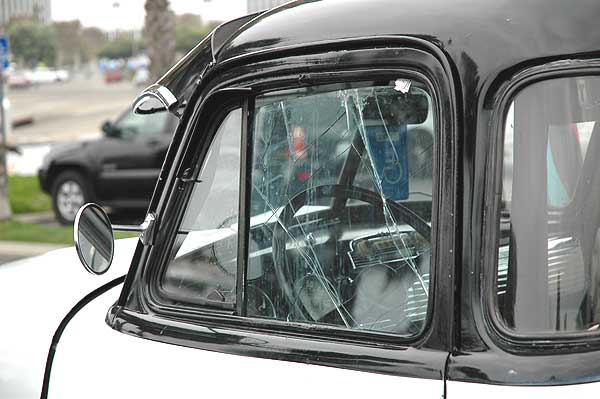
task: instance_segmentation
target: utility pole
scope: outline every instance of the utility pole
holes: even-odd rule
[[[7,140],[7,131],[10,123],[7,119],[7,114],[5,111],[5,92],[4,73],[9,65],[9,45],[7,36],[0,36],[0,221],[8,219],[12,216],[8,193],[8,175],[6,155],[8,151]]]

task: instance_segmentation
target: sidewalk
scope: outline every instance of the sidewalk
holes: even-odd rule
[[[66,245],[45,244],[39,243],[32,243],[8,241],[0,241],[0,264],[7,263],[16,260],[33,256],[40,255],[49,251],[66,247]]]
[[[57,223],[54,215],[52,211],[48,211],[46,212],[40,212],[19,214],[15,214],[12,218],[17,221],[24,223],[46,224]]]
[[[69,245],[13,241],[0,241],[0,265],[6,263],[20,259],[43,254],[49,251],[66,247]],[[45,224],[56,223],[53,213],[51,212],[43,212],[14,215],[12,219],[23,223]]]

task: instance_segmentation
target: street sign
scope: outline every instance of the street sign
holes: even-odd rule
[[[0,36],[0,67],[3,71],[4,70],[8,69],[10,61],[9,56],[9,40],[7,36]]]
[[[10,218],[11,214],[10,206],[7,202],[8,194],[8,179],[6,157],[6,150],[7,144],[6,139],[8,122],[5,107],[8,102],[4,98],[4,72],[9,66],[9,42],[7,36],[0,36],[0,200],[3,204],[0,207],[0,218],[3,219]]]

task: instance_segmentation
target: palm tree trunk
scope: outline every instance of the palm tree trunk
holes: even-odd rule
[[[174,17],[169,8],[169,0],[146,0],[145,7],[146,12],[144,33],[146,39],[148,56],[150,59],[150,79],[154,82],[163,75],[174,62],[175,50]]]

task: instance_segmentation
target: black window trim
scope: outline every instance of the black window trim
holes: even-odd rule
[[[547,353],[564,353],[581,351],[590,347],[600,348],[600,331],[592,331],[569,332],[565,333],[554,332],[535,334],[518,333],[506,326],[499,313],[496,295],[501,202],[502,198],[502,183],[505,125],[510,106],[514,99],[519,93],[535,83],[560,78],[583,76],[600,76],[600,59],[579,59],[566,64],[563,62],[549,63],[528,68],[517,74],[500,89],[492,116],[492,122],[489,129],[492,142],[488,150],[488,175],[485,198],[486,208],[490,210],[485,218],[481,254],[484,277],[480,286],[481,309],[483,310],[484,326],[494,341],[507,352],[516,353],[538,353],[543,350]]]
[[[236,278],[236,314],[245,317],[247,308],[246,284],[250,227],[249,208],[249,201],[251,189],[250,184],[252,165],[252,148],[249,136],[249,126],[252,122],[251,117],[251,111],[254,107],[254,101],[256,94],[254,93],[246,99],[242,108],[241,151],[241,162],[239,198],[239,213],[238,224],[239,228],[237,264],[238,268]]]
[[[193,149],[192,142],[185,151],[184,158],[180,167],[181,173],[178,173],[177,189],[171,204],[177,211],[171,224],[168,243],[162,249],[153,276],[150,281],[151,287],[147,292],[150,306],[155,306],[162,311],[172,307],[186,313],[195,314],[192,309],[201,306],[212,313],[224,315],[235,315],[236,304],[226,304],[220,307],[214,303],[198,299],[198,303],[191,306],[168,305],[164,302],[177,300],[167,296],[160,287],[160,279],[168,265],[168,257],[171,252],[174,241],[178,233],[178,228],[181,224],[194,188],[194,183],[197,176],[193,175],[195,167],[200,159],[204,159],[210,148],[220,126],[231,112],[237,109],[245,110],[247,101],[241,97],[239,100],[231,99],[226,100],[222,103],[223,107],[207,121],[207,126],[202,128],[202,132],[208,134],[200,138],[199,148]],[[244,132],[244,116],[242,115],[240,130]],[[244,145],[244,138],[242,133],[241,144]],[[239,228],[242,228],[243,223],[238,223]],[[205,113],[200,112],[197,119]],[[199,128],[195,122],[194,130]],[[240,149],[243,156],[243,145]],[[240,189],[243,184],[240,180]],[[196,133],[197,137],[203,135]],[[241,156],[241,162],[245,162]],[[238,251],[240,246],[238,240]],[[197,168],[198,173],[201,168]]]
[[[417,335],[408,337],[383,332],[351,330],[341,327],[297,322],[293,323],[245,316],[246,301],[245,288],[249,219],[245,216],[249,210],[248,186],[240,187],[240,204],[239,223],[240,233],[245,233],[238,240],[238,256],[244,254],[239,259],[235,310],[211,308],[209,303],[205,308],[195,306],[170,306],[162,302],[154,290],[158,286],[156,278],[159,274],[152,278],[149,305],[159,313],[170,317],[181,318],[194,322],[215,318],[231,318],[239,323],[246,321],[250,325],[265,325],[265,331],[273,330],[269,326],[279,329],[288,329],[292,332],[320,330],[326,335],[346,336],[366,342],[376,337],[381,341],[401,343],[405,345],[422,341],[429,332],[434,308],[436,286],[439,273],[437,243],[439,239],[438,223],[440,210],[440,197],[439,178],[440,160],[439,149],[441,145],[442,135],[440,128],[442,113],[438,90],[427,76],[413,69],[397,68],[379,68],[370,70],[345,70],[334,73],[295,74],[274,79],[266,79],[258,84],[254,83],[250,86],[252,94],[242,102],[242,149],[246,148],[243,154],[240,184],[246,183],[252,157],[247,145],[249,138],[249,114],[252,109],[252,102],[256,96],[270,92],[298,88],[298,80],[304,80],[306,86],[319,86],[334,83],[342,84],[350,82],[361,82],[379,79],[392,80],[400,76],[417,80],[428,88],[436,111],[434,150],[434,180],[433,184],[434,196],[432,203],[432,267],[427,319],[423,330]],[[207,129],[211,142],[216,129],[228,112],[223,111],[211,122],[211,127]],[[204,151],[197,153],[189,159],[187,167],[193,167]],[[183,209],[189,198],[189,193],[178,207]],[[162,260],[160,270],[166,269],[167,263]],[[233,110],[231,105],[227,111]],[[176,225],[181,223],[180,218]]]
[[[253,106],[255,98],[262,95],[302,87],[320,87],[330,85],[341,85],[366,82],[377,80],[391,81],[399,76],[411,78],[426,86],[431,97],[433,106],[436,110],[434,128],[433,170],[437,171],[439,167],[439,148],[441,139],[440,126],[440,116],[439,95],[432,83],[426,76],[419,72],[407,69],[388,69],[380,68],[367,71],[337,71],[334,76],[330,73],[319,73],[298,75],[298,80],[306,82],[301,86],[297,84],[283,87],[270,87],[264,90],[255,88],[248,110],[249,114],[253,115],[255,110]],[[305,322],[284,322],[272,319],[247,316],[244,311],[240,317],[260,322],[271,323],[275,325],[292,325],[302,330],[307,327],[330,331],[334,334],[362,337],[367,340],[372,336],[376,336],[385,341],[409,344],[422,340],[430,327],[435,299],[435,286],[439,273],[435,260],[438,255],[433,241],[438,241],[437,230],[439,215],[439,200],[438,177],[434,175],[433,183],[432,216],[432,231],[431,235],[432,245],[432,261],[429,288],[429,298],[427,306],[427,317],[422,330],[416,335],[408,336],[371,330],[354,330],[343,327]],[[244,174],[246,185],[245,192],[250,194],[250,178],[253,156],[250,146],[247,152],[248,158]],[[247,254],[248,234],[242,238],[246,241],[246,247],[243,253],[243,261],[244,273],[247,266]],[[244,214],[249,213],[251,197],[248,195],[241,198],[245,205]],[[246,126],[247,140],[251,140],[250,134],[253,128]],[[243,289],[245,294],[247,282],[244,278]],[[245,223],[249,225],[249,218],[244,218]],[[247,117],[247,125],[253,122]],[[246,302],[242,306],[246,311]],[[244,302],[247,297],[244,295]]]
[[[448,353],[459,336],[454,327],[454,321],[459,315],[459,309],[454,305],[458,297],[455,274],[461,267],[454,262],[459,257],[460,236],[455,235],[459,227],[457,193],[461,164],[456,136],[460,119],[457,108],[460,104],[460,97],[454,82],[453,69],[441,50],[432,43],[420,38],[402,37],[361,38],[343,41],[343,45],[336,47],[331,43],[316,44],[309,48],[303,47],[291,52],[286,49],[270,52],[268,57],[249,54],[245,64],[242,59],[217,64],[197,87],[187,108],[170,147],[150,208],[159,213],[159,239],[165,239],[164,231],[173,225],[173,195],[177,192],[181,174],[180,165],[197,124],[199,106],[213,90],[224,87],[233,87],[245,81],[257,81],[262,79],[273,86],[280,86],[285,83],[306,83],[312,72],[326,71],[323,75],[340,75],[340,69],[347,72],[360,71],[370,73],[373,67],[390,70],[417,71],[427,77],[434,88],[431,93],[438,96],[438,134],[439,152],[435,157],[439,185],[436,189],[440,202],[437,207],[438,217],[436,240],[437,257],[435,267],[440,269],[440,278],[432,284],[435,295],[442,295],[444,301],[435,301],[431,317],[432,324],[425,332],[422,339],[410,346]],[[152,277],[161,248],[137,246],[132,267],[118,301],[110,310],[106,321],[114,330],[137,336],[140,331],[147,331],[144,337],[160,341],[201,348],[207,344],[199,333],[206,324],[245,331],[251,335],[253,331],[262,331],[266,346],[278,336],[300,336],[304,339],[326,339],[330,343],[343,342],[379,347],[384,343],[380,340],[375,341],[376,333],[370,331],[368,340],[359,340],[328,333],[316,335],[314,329],[282,323],[281,329],[274,331],[252,321],[243,324],[228,312],[202,313],[202,324],[180,311],[173,315],[164,312],[152,303],[148,290],[148,282]],[[167,327],[178,320],[186,324],[187,332],[179,334]],[[155,335],[150,329],[150,318],[165,326]],[[395,341],[387,344],[407,350],[406,343],[399,343]],[[297,77],[291,81],[280,77],[287,73]],[[329,365],[318,356],[312,362]],[[238,349],[221,349],[225,352],[234,352]],[[351,369],[364,369],[357,364]],[[165,168],[169,164],[173,165],[171,170]],[[280,354],[288,350],[280,348]],[[143,319],[137,316],[147,314]]]

